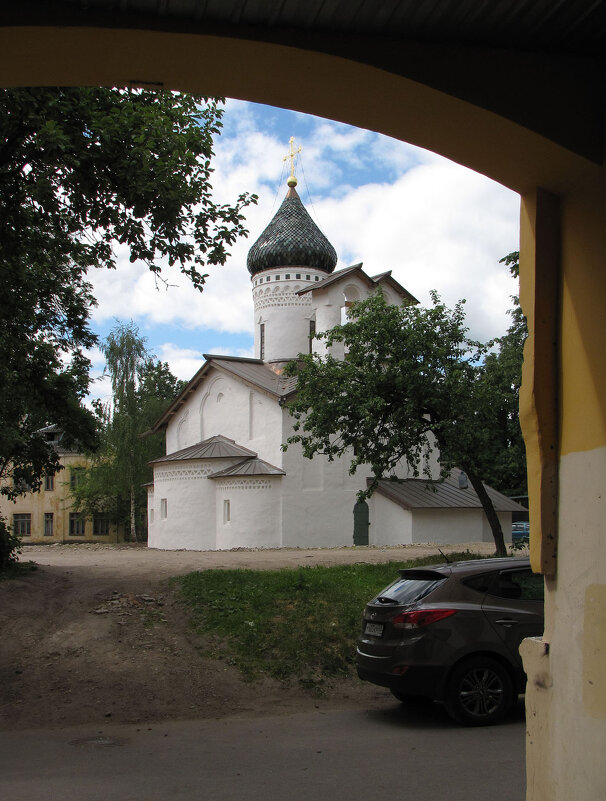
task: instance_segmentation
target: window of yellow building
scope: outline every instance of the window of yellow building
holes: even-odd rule
[[[31,537],[31,513],[19,513],[13,515],[13,531],[16,536],[21,537]]]
[[[69,536],[76,537],[81,537],[85,536],[85,518],[81,514],[77,513],[71,512],[69,516]]]

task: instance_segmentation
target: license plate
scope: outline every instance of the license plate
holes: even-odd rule
[[[365,626],[365,633],[374,636],[380,637],[383,633],[384,625],[380,623],[367,622]]]

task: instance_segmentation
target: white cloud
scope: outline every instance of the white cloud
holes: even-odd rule
[[[181,348],[171,343],[163,343],[157,350],[157,355],[160,360],[164,362],[168,362],[171,372],[179,379],[188,380],[199,370],[204,361],[202,353],[194,349],[188,348]]]
[[[89,359],[92,365],[93,370],[98,372],[102,372],[105,366],[105,357],[102,351],[99,347],[94,347],[84,351],[85,357]]]
[[[340,267],[362,261],[370,275],[391,269],[395,278],[423,303],[428,302],[430,289],[436,289],[450,307],[461,298],[466,298],[467,321],[473,336],[484,340],[503,333],[508,323],[506,311],[510,304],[509,298],[517,289],[506,268],[498,263],[499,259],[517,247],[519,199],[514,193],[468,170],[441,159],[413,168],[391,185],[375,184],[355,189],[339,200],[329,199],[316,204],[323,229],[341,256]]]
[[[112,396],[111,378],[107,375],[100,374],[94,375],[94,373],[89,387],[88,398],[91,399],[100,399],[104,404],[111,400]]]

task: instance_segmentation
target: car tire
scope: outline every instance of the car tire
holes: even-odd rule
[[[448,680],[444,699],[446,708],[451,717],[460,724],[470,726],[482,726],[497,723],[506,715],[513,702],[513,686],[508,670],[498,661],[489,657],[479,656],[464,661],[454,668]]]

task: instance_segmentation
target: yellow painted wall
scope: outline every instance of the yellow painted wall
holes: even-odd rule
[[[54,476],[54,490],[44,490],[44,481],[39,492],[33,492],[20,496],[14,502],[0,495],[0,513],[12,527],[14,514],[25,513],[31,514],[31,536],[22,538],[23,544],[42,543],[49,544],[55,542],[116,542],[120,539],[117,524],[111,523],[109,536],[94,537],[93,532],[93,519],[85,519],[85,537],[75,537],[69,535],[69,524],[72,501],[70,489],[70,475],[73,468],[83,468],[87,466],[87,458],[79,454],[63,454],[60,461],[64,468]],[[45,513],[53,513],[53,537],[44,536],[44,523]]]

